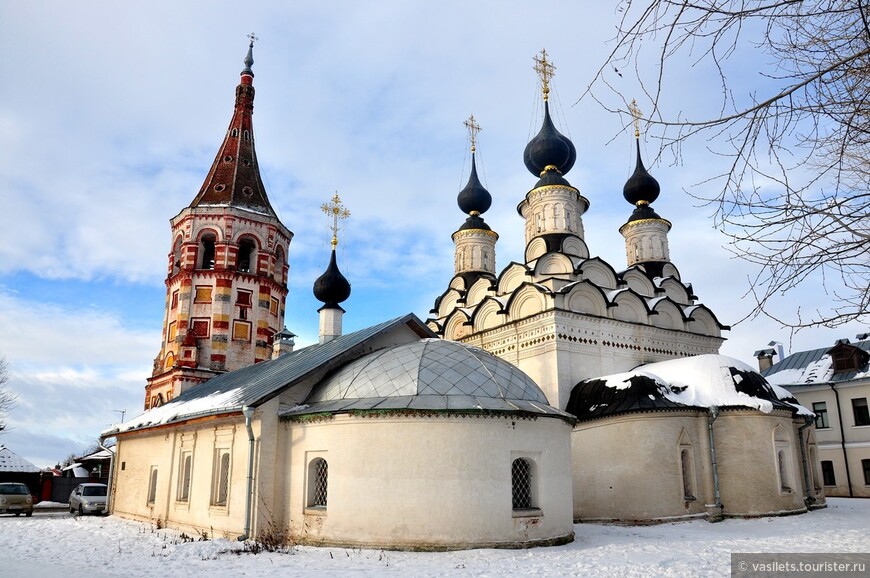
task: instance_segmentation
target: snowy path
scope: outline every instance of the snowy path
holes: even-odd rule
[[[104,578],[153,576],[187,578],[206,576],[210,578],[265,577],[310,575],[331,576],[363,575],[378,576],[483,576],[526,575],[559,576],[727,576],[730,572],[730,552],[870,552],[870,500],[831,498],[828,508],[799,516],[724,521],[718,524],[697,521],[641,527],[575,525],[576,541],[566,546],[525,550],[477,550],[454,552],[426,553],[299,547],[288,553],[233,554],[227,551],[241,545],[223,540],[183,543],[178,532],[110,517],[76,517],[64,512],[41,512],[30,518],[0,517],[0,577],[63,576],[67,578]]]

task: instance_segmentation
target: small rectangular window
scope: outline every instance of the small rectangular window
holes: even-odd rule
[[[868,410],[867,398],[853,398],[852,403],[855,426],[863,426],[870,425],[870,410]]]
[[[251,333],[251,323],[246,321],[241,321],[235,320],[233,326],[233,340],[240,341],[250,341]]]
[[[178,305],[179,297],[179,291],[177,290],[173,292],[172,291],[171,302],[171,309],[176,309]]]
[[[862,459],[862,465],[864,480],[865,485],[870,485],[870,459]]]
[[[175,320],[169,323],[167,334],[167,343],[172,343],[176,340],[177,334],[177,326]]]
[[[239,290],[237,293],[237,298],[236,305],[243,307],[250,307],[252,304],[252,292],[250,291]]]
[[[197,286],[195,289],[194,303],[212,303],[212,286]]]
[[[822,429],[829,428],[828,415],[826,407],[826,402],[815,402],[812,404],[813,408],[813,412],[816,414],[815,419],[815,424],[817,429]]]
[[[270,300],[270,314],[274,315],[278,315],[279,307],[279,301],[276,297],[271,297]]]
[[[833,464],[833,462],[825,460],[826,461],[821,461],[821,466],[823,478],[823,482],[825,486],[835,486],[836,482]]]

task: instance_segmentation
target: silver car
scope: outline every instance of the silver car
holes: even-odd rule
[[[90,513],[101,514],[105,513],[107,494],[107,485],[99,483],[84,483],[79,485],[74,489],[69,498],[69,505],[70,513],[86,514]]]
[[[6,513],[18,516],[23,513],[28,517],[32,516],[33,512],[33,499],[29,489],[24,483],[0,483],[0,514]]]

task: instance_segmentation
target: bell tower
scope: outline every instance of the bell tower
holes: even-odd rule
[[[252,48],[256,37],[249,35],[250,43],[236,93],[233,115],[221,146],[199,192],[190,204],[171,220],[172,243],[168,258],[165,310],[161,346],[145,389],[145,410],[164,403],[186,390],[220,373],[234,370],[271,358],[273,337],[283,326],[288,273],[287,256],[293,233],[281,222],[270,203],[260,175],[255,149],[252,119],[254,97]]]

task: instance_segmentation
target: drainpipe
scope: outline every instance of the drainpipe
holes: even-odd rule
[[[99,443],[100,448],[109,452],[110,456],[110,462],[108,478],[106,503],[105,510],[106,513],[111,513],[111,503],[113,494],[114,480],[114,469],[116,457],[116,454],[102,443],[105,440],[101,439]],[[115,446],[117,449],[117,441]]]
[[[255,439],[251,423],[256,408],[248,406],[244,406],[242,410],[245,420],[245,426],[248,433],[249,445],[249,450],[245,499],[245,525],[243,535],[238,538],[239,542],[248,540],[251,529],[251,508],[253,484],[254,452]]]
[[[798,428],[799,442],[801,454],[803,469],[805,489],[805,505],[809,508],[815,501],[812,492],[812,479],[811,481],[808,459],[808,454],[806,446],[806,441],[804,438],[803,431],[815,423],[814,417],[806,416],[804,418],[805,423]]]
[[[711,465],[713,482],[714,496],[714,503],[708,506],[708,513],[712,506],[712,515],[708,515],[708,521],[713,522],[717,522],[723,520],[722,511],[723,507],[720,496],[720,488],[718,472],[718,466],[716,456],[713,424],[718,417],[720,410],[718,406],[710,406],[707,420],[708,422],[708,429],[710,448]]]
[[[846,472],[848,489],[849,491],[849,497],[854,497],[851,480],[849,463],[845,443],[845,436],[839,397],[834,382],[828,382],[828,383],[835,395],[839,425],[841,437],[841,445]]]

